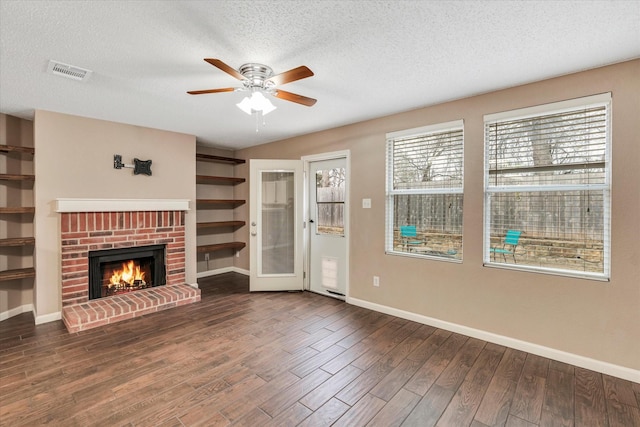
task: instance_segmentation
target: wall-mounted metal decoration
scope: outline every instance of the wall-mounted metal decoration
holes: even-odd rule
[[[151,176],[152,174],[151,168],[152,160],[139,160],[138,158],[134,158],[134,164],[126,164],[122,162],[122,156],[118,154],[114,154],[114,168],[117,169],[126,168],[130,168],[134,169],[134,175],[144,174],[143,175]]]

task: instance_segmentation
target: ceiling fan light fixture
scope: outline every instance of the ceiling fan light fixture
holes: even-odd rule
[[[264,96],[262,92],[256,91],[252,93],[250,97],[246,97],[239,103],[235,105],[240,109],[249,115],[251,115],[255,112],[261,112],[262,116],[266,115],[277,108]]]

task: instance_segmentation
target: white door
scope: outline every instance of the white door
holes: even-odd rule
[[[303,163],[299,160],[250,160],[250,291],[286,291],[303,289]]]
[[[310,161],[308,169],[309,235],[309,287],[311,291],[343,299],[346,295],[348,266],[347,249],[347,235],[348,231],[347,222],[348,214],[347,175],[347,161],[345,157],[340,157],[326,160]]]

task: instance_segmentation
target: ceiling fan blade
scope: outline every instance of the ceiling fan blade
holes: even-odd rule
[[[210,64],[216,67],[230,75],[239,80],[245,80],[245,77],[236,70],[228,65],[222,61],[218,59],[208,58],[203,59]]]
[[[293,69],[279,74],[272,77],[265,81],[272,82],[275,86],[280,85],[292,82],[298,80],[313,76],[314,74],[308,67],[304,66],[300,66]]]
[[[187,91],[187,93],[192,95],[207,94],[211,93],[230,92],[235,91],[235,88],[220,88],[218,89],[197,90],[193,91]]]
[[[286,91],[278,90],[273,93],[277,98],[282,99],[293,102],[310,107],[314,105],[318,100]]]

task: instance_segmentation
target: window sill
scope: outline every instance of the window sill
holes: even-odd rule
[[[413,258],[430,260],[441,261],[460,264],[462,263],[462,259],[458,259],[451,256],[444,255],[442,256],[425,254],[417,253],[396,251],[392,251],[386,250],[385,253],[386,255],[399,256]]]
[[[581,272],[537,267],[520,265],[509,264],[490,262],[485,261],[483,264],[484,267],[508,270],[525,272],[534,273],[557,276],[574,278],[591,280],[603,282],[610,282],[610,277],[605,276],[604,274]]]

